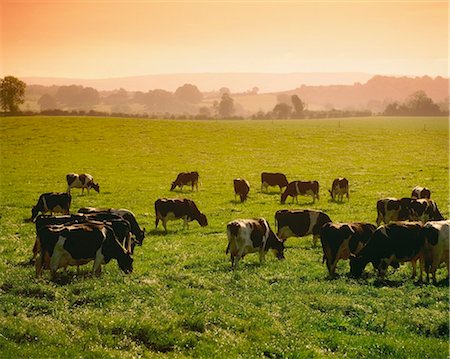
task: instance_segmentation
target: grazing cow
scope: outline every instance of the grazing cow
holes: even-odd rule
[[[427,199],[411,199],[410,210],[411,208],[411,220],[419,220],[424,223],[428,221],[437,221],[444,220],[444,218],[440,212],[436,204],[433,200]]]
[[[424,245],[424,239],[422,235],[422,222],[394,222],[392,223],[378,227],[365,247],[355,256],[350,259],[351,276],[359,278],[367,265],[370,261],[378,272],[378,276],[383,279],[386,273],[388,266],[410,261],[413,267],[412,279],[416,274],[416,262],[418,258],[422,262],[422,253]]]
[[[424,253],[424,264],[426,272],[426,281],[429,282],[429,274],[431,271],[433,283],[436,284],[436,271],[440,264],[445,262],[447,266],[447,281],[448,279],[450,270],[449,261],[449,238],[450,220],[445,220],[443,221],[432,221],[425,224],[422,231],[425,242]],[[421,267],[420,279],[422,279],[422,274],[423,268]]]
[[[407,220],[412,219],[411,204],[411,198],[404,198],[400,199],[392,198],[385,198],[377,201],[377,217],[376,222],[378,227],[383,221],[386,225],[387,224],[392,221],[403,221]]]
[[[31,260],[34,260],[40,251],[40,244],[38,234],[39,228],[49,225],[69,224],[76,223],[81,223],[86,221],[86,216],[79,214],[72,214],[70,215],[58,216],[38,215],[35,221],[36,233],[36,237],[35,242],[33,248],[33,256]]]
[[[341,259],[347,260],[352,255],[357,255],[359,252],[369,240],[376,228],[374,224],[358,222],[352,223],[336,223],[328,222],[323,225],[320,232],[321,243],[330,277],[334,277],[337,263]]]
[[[313,235],[313,246],[317,245],[317,241],[320,235],[320,230],[325,223],[331,222],[330,217],[324,212],[317,210],[280,210],[275,213],[275,220],[277,228],[277,235],[283,242],[288,238],[293,236],[302,237],[311,234]]]
[[[133,269],[133,259],[131,256],[120,243],[111,227],[102,223],[87,222],[85,223],[73,224],[69,226],[59,225],[53,225],[41,227],[38,233],[41,244],[41,254],[39,259],[36,263],[36,274],[38,278],[41,274],[43,260],[47,254],[50,258],[50,267],[52,279],[55,279],[57,269],[62,267],[64,268],[70,265],[82,265],[94,260],[93,274],[99,274],[101,271],[101,264],[106,264],[113,258],[117,260],[119,267],[126,273],[131,273]]]
[[[71,195],[67,193],[57,192],[52,192],[41,194],[36,205],[32,207],[32,214],[31,219],[33,223],[40,212],[44,214],[49,212],[53,214],[54,213],[62,213],[66,215],[69,214],[70,207],[71,203]]]
[[[181,191],[183,187],[185,185],[191,185],[193,192],[194,188],[194,186],[198,192],[198,186],[199,176],[198,172],[182,172],[178,174],[176,179],[172,182],[171,186],[170,191],[173,191],[177,186],[179,186]]]
[[[227,229],[228,245],[226,250],[226,254],[230,253],[232,269],[236,269],[240,259],[249,253],[259,252],[260,260],[261,264],[264,260],[267,250],[272,249],[278,259],[284,259],[284,247],[283,243],[271,229],[267,221],[263,218],[258,219],[243,219],[231,221],[227,225]]]
[[[94,181],[92,175],[88,174],[79,174],[71,173],[66,175],[67,185],[68,183],[67,193],[70,193],[71,188],[81,188],[82,190],[82,194],[84,193],[84,189],[86,188],[89,195],[89,192],[92,187],[96,192],[100,193],[100,186],[96,183]]]
[[[130,231],[135,237],[134,241],[135,241],[137,245],[141,246],[145,237],[145,228],[141,229],[139,225],[133,212],[129,210],[125,209],[105,208],[83,207],[78,210],[78,213],[86,214],[91,216],[97,214],[104,213],[106,217],[103,219],[97,219],[109,221],[107,214],[111,214],[110,219],[114,219],[117,215],[127,221],[130,225]]]
[[[349,184],[347,179],[345,178],[337,178],[333,180],[333,182],[331,188],[329,192],[333,201],[334,201],[336,197],[338,201],[342,202],[343,200],[344,195],[346,195],[348,201],[349,197]]]
[[[235,195],[235,199],[237,194],[238,195],[239,195],[241,202],[244,202],[247,198],[250,188],[249,182],[247,180],[238,178],[233,180]]]
[[[208,225],[207,218],[204,214],[201,213],[193,201],[188,199],[176,199],[162,198],[155,201],[154,205],[155,207],[155,228],[156,230],[161,219],[165,231],[167,234],[167,229],[166,225],[169,220],[183,219],[183,229],[188,227],[188,222],[195,220],[203,227]]]
[[[263,192],[265,188],[267,192],[267,190],[269,186],[279,186],[280,190],[280,194],[282,190],[282,188],[287,187],[289,182],[288,181],[285,175],[281,173],[269,173],[263,172],[261,175],[261,192]]]
[[[284,204],[288,196],[292,196],[298,204],[298,195],[304,195],[304,196],[308,195],[312,196],[314,203],[316,198],[319,200],[319,185],[318,181],[294,181],[289,183],[285,191],[281,196],[281,204]]]
[[[415,186],[412,191],[411,197],[414,198],[419,199],[423,198],[430,199],[431,195],[431,191],[427,188],[425,187]]]

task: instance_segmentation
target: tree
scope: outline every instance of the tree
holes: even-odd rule
[[[285,119],[289,118],[292,108],[292,107],[285,103],[280,103],[274,106],[273,113],[276,119]]]
[[[412,115],[419,116],[427,116],[440,115],[441,112],[438,105],[434,103],[432,99],[426,95],[425,91],[418,91],[409,96],[406,102],[406,105]]]
[[[306,104],[296,95],[292,95],[291,97],[291,101],[293,105],[294,109],[294,113],[293,115],[298,118],[302,118],[303,117],[303,113],[306,108]]]
[[[41,111],[48,110],[56,109],[58,108],[57,103],[54,97],[49,94],[44,94],[39,98],[38,103],[40,106]]]
[[[11,76],[7,76],[0,80],[0,100],[2,109],[7,112],[13,113],[17,112],[20,104],[24,103],[24,99],[26,84],[22,81],[15,77]]]
[[[234,106],[234,101],[230,96],[228,93],[223,93],[222,96],[221,101],[219,104],[218,111],[220,116],[223,117],[230,117],[234,112],[235,111]]]
[[[203,96],[202,94],[196,86],[191,84],[184,84],[184,85],[176,89],[174,96],[180,101],[195,104],[201,102]]]

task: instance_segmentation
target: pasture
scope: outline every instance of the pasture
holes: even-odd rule
[[[379,118],[285,121],[172,121],[77,117],[14,117],[0,119],[0,358],[39,357],[94,357],[131,358],[137,357],[270,358],[351,357],[388,358],[446,358],[449,353],[449,299],[445,268],[438,269],[438,285],[419,285],[411,280],[411,264],[404,264],[397,271],[389,270],[388,283],[378,283],[371,265],[366,267],[367,277],[360,280],[348,279],[349,262],[339,261],[336,280],[328,280],[321,247],[312,247],[312,237],[287,239],[285,261],[278,261],[270,252],[261,266],[257,254],[246,255],[235,272],[230,271],[230,258],[225,255],[227,222],[239,218],[265,217],[274,230],[274,211],[284,208],[315,208],[325,211],[333,221],[375,221],[377,198],[409,196],[414,185],[429,187],[444,217],[448,218],[449,193],[448,120],[444,118]],[[47,270],[41,279],[35,279],[34,265],[28,263],[35,236],[34,224],[26,221],[41,192],[66,191],[65,174],[89,172],[100,185],[100,193],[81,194],[81,190],[73,189],[72,212],[83,206],[126,208],[132,210],[141,226],[147,228],[144,245],[135,249],[133,274],[124,276],[114,260],[106,265],[100,278],[90,276],[92,263],[83,266],[80,276],[71,267],[53,283]],[[155,231],[153,202],[158,198],[177,196],[193,199],[208,219],[209,226],[202,228],[194,221],[183,231],[182,221],[168,222],[168,234],[164,236],[162,227]],[[281,205],[278,188],[271,188],[268,194],[260,192],[260,174],[264,171],[285,173],[289,180],[319,180],[321,198],[313,204],[310,197],[299,197],[299,203]],[[169,192],[170,184],[180,171],[199,171],[200,177],[199,192],[191,192],[188,185],[181,191]],[[345,176],[350,181],[350,202],[331,203],[328,190],[334,177]],[[232,180],[237,177],[248,179],[251,187],[247,203],[234,201]]]

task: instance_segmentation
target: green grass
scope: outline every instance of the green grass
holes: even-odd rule
[[[237,218],[265,217],[274,227],[274,212],[282,208],[316,208],[325,211],[335,221],[375,221],[375,202],[383,196],[408,197],[415,184],[429,187],[444,216],[448,217],[449,192],[448,121],[443,118],[380,118],[289,121],[208,121],[196,122],[74,117],[0,118],[0,357],[10,358],[25,357],[110,357],[115,358],[150,357],[257,357],[280,358],[341,357],[444,358],[448,356],[449,304],[445,268],[438,271],[439,286],[417,285],[410,278],[412,268],[408,264],[388,275],[391,285],[379,285],[371,266],[367,266],[368,278],[358,281],[347,278],[348,262],[340,262],[337,269],[341,276],[335,280],[328,280],[326,267],[321,263],[321,249],[312,247],[312,237],[287,239],[286,261],[278,261],[269,253],[261,266],[256,255],[247,255],[236,272],[231,272],[229,258],[225,255],[227,222]],[[131,209],[147,232],[143,246],[135,250],[135,271],[130,276],[122,275],[115,262],[108,263],[99,279],[90,276],[91,264],[85,266],[80,277],[72,267],[55,282],[50,281],[48,272],[39,280],[35,278],[34,267],[28,264],[34,239],[34,225],[25,221],[41,193],[66,190],[65,175],[70,172],[89,172],[100,184],[102,193],[81,196],[81,190],[73,190],[72,210],[85,206],[118,207]],[[163,197],[181,196],[193,199],[208,218],[209,226],[202,228],[195,222],[183,231],[181,221],[168,223],[169,235],[154,230],[154,200]],[[290,180],[319,180],[321,199],[314,204],[307,198],[299,198],[299,204],[282,205],[276,188],[268,194],[260,194],[260,174],[264,171],[283,171]],[[199,191],[169,192],[170,185],[179,171],[199,170],[201,182]],[[327,191],[333,178],[344,175],[350,182],[350,201],[341,204],[330,202]],[[235,203],[231,180],[237,177],[247,178],[251,185],[250,197],[245,204]]]

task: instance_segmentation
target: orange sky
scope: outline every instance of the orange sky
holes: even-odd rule
[[[186,1],[168,2],[146,1],[129,2],[95,1],[16,1],[0,0],[1,41],[0,64],[0,75],[88,78],[100,78],[165,73],[208,72],[329,72],[352,71],[385,74],[448,76],[448,1],[409,1],[347,2],[339,1],[317,2],[298,1],[280,2],[256,1],[200,2]]]

